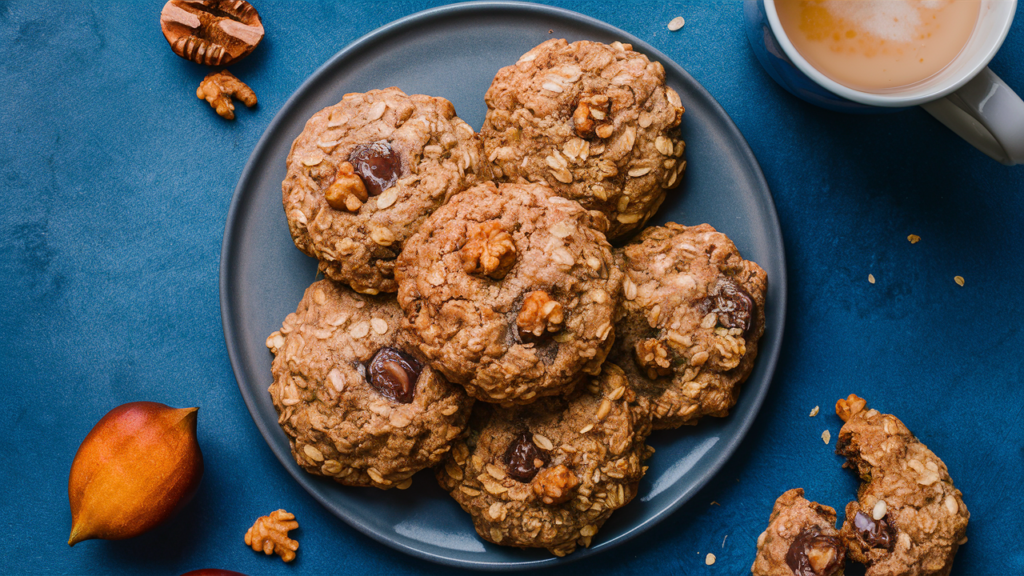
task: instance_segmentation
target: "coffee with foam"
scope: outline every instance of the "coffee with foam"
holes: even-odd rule
[[[813,67],[837,82],[857,90],[872,92],[881,92],[914,84],[935,75],[955,59],[971,37],[980,13],[981,0],[776,0],[775,5],[785,33],[796,49]]]

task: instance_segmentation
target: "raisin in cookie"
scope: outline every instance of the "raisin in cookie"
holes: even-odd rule
[[[833,508],[806,500],[803,496],[805,490],[798,488],[783,493],[776,501],[769,520],[769,526],[757,539],[757,554],[751,570],[753,576],[843,576],[845,560],[845,548],[835,527],[837,514]]]
[[[449,100],[421,95],[408,96],[396,87],[364,93],[347,93],[341,102],[314,115],[294,142],[287,159],[287,174],[282,185],[284,206],[293,240],[300,250],[319,259],[320,268],[327,277],[351,285],[356,291],[367,294],[397,291],[393,275],[394,262],[404,243],[425,218],[452,195],[474,182],[482,163],[479,136],[457,116]]]
[[[488,181],[462,193],[437,210],[407,243],[395,269],[399,285],[398,297],[420,352],[451,381],[464,385],[470,395],[482,400],[510,404],[530,403],[541,397],[569,393],[584,373],[597,373],[613,342],[613,317],[620,298],[622,275],[614,265],[604,231],[607,221],[600,212],[584,210],[579,204],[556,195],[544,184],[505,184],[498,187]]]
[[[846,466],[857,471],[863,482],[858,491],[858,499],[846,506],[846,519],[841,531],[851,559],[867,565],[866,576],[943,576],[949,574],[958,546],[963,543],[970,515],[943,462],[913,435],[897,417],[866,408],[864,399],[851,395],[836,404],[837,414],[846,422],[839,433],[836,453],[847,458]]]
[[[559,557],[572,552],[578,545],[589,546],[593,536],[613,512],[633,499],[646,468],[642,465],[648,451],[643,440],[649,425],[636,417],[635,406],[636,394],[621,371],[608,364],[602,374],[588,382],[570,399],[558,398],[510,409],[479,403],[471,419],[469,439],[458,441],[437,474],[439,482],[472,518],[478,534],[487,541],[507,546],[545,548]]]
[[[398,331],[402,314],[394,300],[362,296],[324,279],[308,288],[295,313],[288,315],[281,329],[267,338],[267,345],[275,355],[272,367],[274,381],[268,390],[279,415],[279,422],[290,440],[293,457],[307,472],[327,476],[345,485],[407,488],[414,473],[438,463],[464,431],[472,402],[459,387],[453,385],[415,356]]]
[[[666,190],[678,186],[685,168],[684,147],[678,128],[684,110],[677,92],[665,86],[664,66],[618,42],[609,45],[585,40],[570,44],[562,39],[551,39],[527,52],[516,64],[500,69],[485,96],[488,112],[481,133],[487,158],[497,169],[495,173],[510,181],[548,182],[560,195],[579,201],[585,208],[602,210],[610,219],[609,237],[615,239],[643,226],[665,199]]]
[[[757,344],[764,331],[764,306],[767,281],[766,273],[755,263],[743,259],[732,242],[707,224],[690,227],[670,223],[664,226],[647,228],[630,244],[616,251],[616,258],[625,274],[623,282],[623,316],[616,329],[619,337],[612,359],[627,370],[641,394],[650,400],[655,430],[695,424],[703,416],[726,416],[738,397],[740,383],[744,382],[752,370],[757,351]]]

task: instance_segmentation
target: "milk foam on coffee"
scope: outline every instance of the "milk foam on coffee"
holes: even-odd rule
[[[979,16],[981,0],[776,0],[775,4],[786,35],[800,53],[813,67],[839,83],[861,91],[883,91],[913,84],[933,76],[953,61],[971,37]]]

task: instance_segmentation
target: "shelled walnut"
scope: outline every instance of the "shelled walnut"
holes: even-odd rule
[[[517,253],[512,237],[502,227],[500,221],[494,220],[477,224],[471,224],[467,231],[469,239],[461,251],[461,255],[464,269],[468,274],[482,274],[496,280],[503,279],[515,264]]]
[[[287,512],[281,508],[266,516],[258,518],[254,524],[246,533],[244,539],[246,545],[251,547],[255,551],[264,553],[268,556],[277,553],[285,563],[292,561],[299,546],[298,542],[288,537],[288,532],[300,526],[294,519],[294,515]]]
[[[216,110],[217,114],[226,119],[234,120],[234,108],[232,97],[236,98],[250,108],[257,104],[257,97],[251,88],[228,71],[224,70],[207,75],[201,83],[197,90],[197,98],[205,100]]]
[[[562,304],[552,299],[548,293],[543,291],[533,291],[527,295],[517,316],[517,324],[521,337],[526,338],[532,337],[538,338],[549,332],[557,332],[561,330],[564,322],[564,314]]]
[[[559,504],[570,500],[573,496],[573,491],[579,483],[577,476],[565,465],[561,464],[550,468],[542,470],[534,479],[532,483],[533,492],[546,504],[550,505]]]
[[[353,213],[358,212],[363,203],[368,199],[368,194],[364,183],[361,177],[355,173],[353,165],[349,162],[343,162],[338,165],[335,180],[325,192],[325,199],[330,206],[337,210],[346,210]]]

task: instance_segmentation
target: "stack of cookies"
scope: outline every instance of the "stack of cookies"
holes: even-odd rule
[[[345,485],[404,489],[420,469],[435,468],[438,482],[471,515],[480,537],[500,545],[545,548],[560,556],[588,544],[611,513],[635,497],[650,449],[644,443],[650,431],[695,424],[704,416],[726,416],[751,371],[764,327],[765,271],[742,258],[731,241],[708,225],[643,227],[684,176],[684,143],[678,138],[683,109],[678,94],[664,84],[664,68],[625,44],[548,40],[499,72],[485,96],[489,111],[480,135],[458,118],[448,100],[388,89],[350,95],[313,116],[293,145],[282,190],[285,210],[296,247],[317,259],[325,278],[309,287],[297,309],[266,342],[275,356],[270,391],[297,463],[310,473],[328,476]]]

